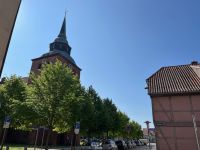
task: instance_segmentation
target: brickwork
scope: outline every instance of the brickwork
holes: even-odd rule
[[[79,78],[80,78],[80,73],[81,69],[77,66],[73,64],[69,61],[60,55],[58,54],[53,55],[44,57],[40,57],[32,60],[32,63],[31,72],[38,74],[39,73],[42,66],[42,64],[52,62],[50,63],[54,63],[57,60],[61,61],[64,64],[70,68],[74,74],[75,75]]]

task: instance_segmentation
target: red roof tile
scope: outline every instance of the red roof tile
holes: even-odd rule
[[[153,96],[154,95],[173,94],[193,93],[200,93],[200,65],[198,64],[196,65],[181,65],[177,66],[163,67],[146,80],[147,81],[148,89],[148,94]]]

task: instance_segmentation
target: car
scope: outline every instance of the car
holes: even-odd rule
[[[127,148],[129,149],[133,148],[133,144],[132,144],[131,140],[127,140],[125,143],[127,144]]]
[[[98,141],[92,141],[91,144],[91,149],[94,150],[102,150],[103,149],[101,143]]]
[[[147,145],[149,143],[148,140],[149,139],[138,139],[143,143],[145,144],[143,145]]]
[[[135,140],[131,140],[131,142],[134,149],[136,146],[137,146],[135,142],[133,141]]]
[[[103,149],[104,150],[117,150],[118,149],[117,146],[113,140],[109,139],[105,140],[104,139],[102,145]]]
[[[134,140],[135,144],[138,146],[142,146],[142,145],[141,141],[137,140]]]
[[[83,146],[88,146],[89,144],[87,139],[81,139],[80,141],[80,145]]]
[[[144,146],[146,144],[140,140],[138,140],[141,145]]]
[[[125,141],[121,140],[118,140],[114,143],[116,143],[118,150],[127,150],[128,148],[127,143],[126,145]]]

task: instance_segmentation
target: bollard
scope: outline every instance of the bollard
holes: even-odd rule
[[[9,146],[7,144],[6,146],[6,150],[9,150]]]

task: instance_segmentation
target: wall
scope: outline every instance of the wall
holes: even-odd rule
[[[5,141],[5,144],[11,144],[30,145],[34,145],[36,138],[36,130],[28,131],[17,130],[10,128],[7,133]],[[55,146],[58,145],[69,146],[71,145],[71,141],[72,135],[71,133],[65,133],[59,134],[55,132],[51,132],[49,141],[49,145]],[[37,146],[41,146],[42,142],[43,130],[44,129],[40,128],[38,134]],[[43,146],[44,145],[46,144],[47,135],[47,131],[45,131],[44,138]],[[0,141],[2,140],[3,132],[0,136]]]
[[[40,72],[39,68],[37,67],[42,66],[40,65],[46,63],[51,62],[55,62],[56,60],[60,60],[60,61],[68,66],[70,64],[71,66],[72,72],[73,70],[74,75],[75,75],[79,76],[77,77],[80,78],[80,70],[73,64],[71,64],[70,62],[59,55],[51,55],[53,56],[44,57],[40,59],[34,59],[32,63],[31,71],[37,74]]]
[[[200,95],[191,95],[186,96],[168,96],[156,97],[152,97],[152,103],[153,115],[154,123],[156,131],[157,145],[157,150],[197,150],[197,145],[193,124],[192,115],[194,115],[196,119],[196,121],[198,128],[198,132],[199,142],[200,140]]]

